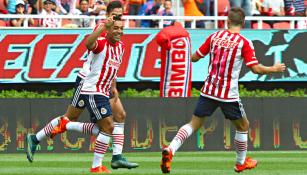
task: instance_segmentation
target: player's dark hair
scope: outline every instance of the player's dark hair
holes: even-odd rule
[[[87,1],[85,2],[89,3],[89,0],[80,0],[79,3],[80,4],[82,3],[80,2]]]
[[[107,6],[107,8],[106,13],[110,14],[112,10],[113,12],[113,9],[118,8],[123,8],[123,6],[121,2],[119,1],[114,1],[110,2]]]
[[[238,26],[243,26],[245,21],[245,14],[243,9],[239,7],[234,7],[232,8],[231,8],[228,15],[228,19],[231,25]]]

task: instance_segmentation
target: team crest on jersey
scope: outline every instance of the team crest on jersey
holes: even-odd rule
[[[84,101],[82,100],[81,99],[78,103],[79,108],[80,107],[83,107],[84,105]]]
[[[101,114],[105,115],[107,113],[107,109],[105,108],[101,108]]]

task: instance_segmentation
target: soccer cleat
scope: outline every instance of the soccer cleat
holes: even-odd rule
[[[162,151],[162,159],[160,165],[160,166],[162,173],[170,173],[171,168],[171,164],[172,158],[173,157],[172,152],[170,148],[164,148]]]
[[[113,155],[111,162],[111,167],[112,169],[125,168],[129,169],[133,168],[137,168],[139,165],[136,163],[130,162],[120,154],[121,155]]]
[[[90,170],[90,172],[95,173],[104,173],[108,174],[112,172],[106,168],[106,167],[102,165],[94,168],[92,168]]]
[[[234,168],[235,172],[239,173],[247,169],[252,169],[256,167],[257,165],[257,160],[254,160],[248,157],[247,156],[243,164],[243,165],[237,163]]]
[[[58,134],[65,132],[67,130],[66,127],[67,123],[71,121],[66,117],[60,117],[58,125],[56,127],[55,126],[51,132],[50,138],[52,138],[52,139]]]
[[[34,159],[34,154],[36,150],[38,144],[34,142],[36,141],[33,140],[37,140],[37,139],[33,137],[37,137],[35,135],[31,134],[27,134],[26,138],[27,146],[26,152],[28,161],[32,163]]]

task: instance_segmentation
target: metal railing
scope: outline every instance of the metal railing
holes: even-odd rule
[[[214,28],[217,29],[218,27],[218,21],[224,21],[226,25],[227,23],[227,16],[123,16],[123,20],[125,20],[125,28],[130,28],[129,24],[130,20],[155,20],[159,21],[158,23],[159,28],[163,28],[163,22],[166,20],[174,20],[180,22],[184,25],[184,21],[191,21],[191,28],[194,29],[196,28],[196,21],[204,20],[205,21],[213,21],[214,25]],[[294,29],[295,27],[295,22],[305,20],[307,21],[307,17],[278,17],[258,16],[249,16],[245,18],[248,21],[257,21],[258,23],[258,29],[262,29],[263,27],[263,21],[282,21],[282,22],[286,21],[290,22],[290,29]],[[8,19],[25,18],[24,25],[24,27],[28,27],[28,19],[30,18],[35,19],[39,19],[50,18],[50,16],[32,15],[27,15],[5,14],[0,14],[0,19]],[[97,20],[101,19],[105,19],[105,16],[95,16],[75,15],[57,15],[52,17],[59,19],[62,23],[62,19],[76,19],[74,20],[81,19],[89,19],[94,21]]]

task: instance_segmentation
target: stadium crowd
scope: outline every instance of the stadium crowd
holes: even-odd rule
[[[61,20],[55,17],[55,15],[80,15],[93,16],[105,15],[107,4],[112,0],[0,0],[0,14],[29,14],[46,16],[50,16],[49,18],[24,20],[26,19],[21,17],[17,19],[0,19],[0,26],[21,27],[27,22],[27,26],[55,28],[60,27],[92,27],[98,22],[90,19],[63,19]],[[247,15],[248,16],[307,16],[307,0],[177,0],[181,1],[180,6],[183,10],[183,16],[214,16],[214,3],[218,3],[218,10],[217,14],[220,16],[226,16],[230,7],[242,7]],[[181,13],[173,13],[179,11],[178,7],[174,5],[175,0],[120,0],[124,5],[124,15],[157,16],[173,16]],[[132,27],[153,28],[158,27],[158,21],[152,20],[130,20],[129,26]],[[289,21],[264,21],[263,28],[267,29],[272,28],[290,28],[290,24]],[[210,28],[209,25],[211,21],[204,21],[198,20],[196,23],[196,28]],[[307,19],[296,22],[295,27],[301,29],[307,29]],[[257,22],[247,22],[245,26],[247,28],[257,28]],[[191,21],[185,21],[185,28],[191,28]],[[172,20],[165,20],[163,25],[167,26],[171,24]],[[224,28],[224,22],[219,20],[219,28]]]

